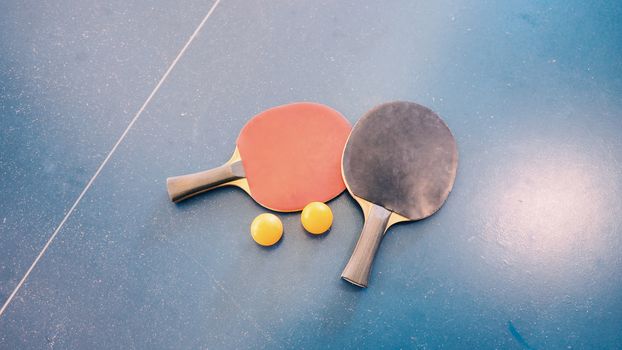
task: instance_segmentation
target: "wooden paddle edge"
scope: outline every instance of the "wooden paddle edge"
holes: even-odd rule
[[[367,220],[368,215],[373,205],[377,205],[361,197],[355,195],[348,189],[351,196],[355,199],[362,209],[364,215],[364,219]],[[392,212],[390,216],[385,229],[385,233],[393,225],[401,222],[412,221],[412,220],[397,213],[393,212],[386,208],[384,208]]]

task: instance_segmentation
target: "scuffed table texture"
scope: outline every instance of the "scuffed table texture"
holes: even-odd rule
[[[83,348],[412,348],[553,349],[622,348],[622,93],[622,9],[619,2],[554,1],[535,3],[525,2],[299,1],[295,2],[222,0],[43,256],[0,319],[0,349]],[[211,1],[61,2],[3,2],[0,6],[0,220],[0,304],[6,300],[118,138],[210,8]],[[374,266],[371,288],[362,291],[338,279],[364,222],[357,204],[345,194],[330,202],[336,218],[330,233],[318,238],[303,233],[298,214],[284,214],[285,239],[274,249],[260,249],[249,236],[249,224],[263,209],[235,188],[215,190],[176,206],[167,201],[165,177],[223,164],[247,118],[268,107],[301,100],[322,102],[338,109],[352,122],[374,105],[399,98],[427,105],[444,118],[456,137],[461,158],[456,183],[446,205],[429,220],[395,226],[384,240]]]

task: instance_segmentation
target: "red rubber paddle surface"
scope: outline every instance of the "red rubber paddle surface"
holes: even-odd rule
[[[313,103],[295,103],[269,109],[257,115],[247,123],[241,131],[237,141],[238,150],[240,154],[252,197],[263,206],[278,211],[298,211],[303,209],[306,204],[315,201],[325,202],[335,197],[346,188],[341,175],[341,158],[345,144],[351,130],[351,125],[340,113],[326,106]]]

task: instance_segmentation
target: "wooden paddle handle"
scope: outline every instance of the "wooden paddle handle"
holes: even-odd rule
[[[240,160],[234,162],[225,164],[219,167],[197,173],[167,178],[167,188],[170,199],[176,203],[200,193],[210,190],[219,186],[238,179],[246,177]]]
[[[388,222],[391,212],[385,208],[372,204],[366,217],[365,223],[359,239],[349,260],[341,275],[343,279],[360,287],[367,287],[370,274],[374,258],[387,227]]]

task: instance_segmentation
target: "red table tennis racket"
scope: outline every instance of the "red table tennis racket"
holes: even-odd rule
[[[168,192],[171,200],[177,202],[198,194],[221,186],[230,185],[238,186],[248,193],[257,203],[271,210],[286,212],[302,210],[306,204],[315,201],[325,202],[340,194],[345,188],[341,174],[341,157],[345,143],[351,130],[351,125],[340,113],[324,105],[304,102],[284,105],[269,109],[255,116],[247,122],[238,136],[234,153],[230,160],[220,167],[192,174],[167,178]]]
[[[362,232],[351,257],[342,273],[342,278],[360,287],[367,287],[374,256],[387,229],[395,223],[423,219],[435,213],[442,206],[451,190],[456,176],[458,156],[455,140],[446,124],[431,110],[415,103],[407,102],[391,102],[374,108],[362,117],[355,125],[345,147],[342,160],[342,171],[344,180],[349,191],[363,209],[365,222]]]

